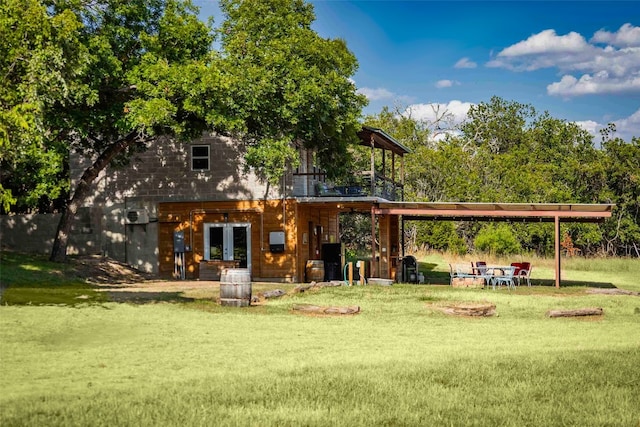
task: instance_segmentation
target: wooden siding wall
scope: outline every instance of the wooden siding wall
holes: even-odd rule
[[[399,250],[399,221],[397,215],[378,215],[380,248],[378,248],[380,260],[378,267],[379,271],[379,277],[395,280],[398,266]]]
[[[269,280],[296,282],[305,282],[305,270],[307,261],[311,259],[321,259],[321,245],[328,243],[340,243],[339,228],[339,216],[340,210],[337,206],[300,204],[295,199],[286,200],[283,220],[283,200],[253,201],[188,202],[176,202],[160,203],[158,208],[159,226],[159,272],[162,277],[171,277],[174,270],[173,231],[184,231],[186,244],[192,249],[185,254],[186,268],[186,278],[199,279],[199,263],[204,259],[204,223],[224,223],[226,214],[228,223],[251,223],[251,253],[252,281]],[[399,251],[399,223],[397,215],[378,215],[379,237],[377,272],[372,272],[372,277],[396,279]],[[272,254],[269,249],[269,234],[273,231],[285,231],[285,252]]]
[[[320,247],[316,246],[328,243],[340,243],[339,236],[339,221],[338,216],[339,210],[335,207],[322,207],[297,204],[298,232],[297,239],[299,243],[298,257],[296,267],[299,274],[297,280],[301,282],[305,281],[304,275],[307,261],[311,259],[321,259]],[[322,233],[319,235],[314,235],[313,231],[318,226],[322,226]]]
[[[160,203],[158,211],[159,225],[159,274],[163,277],[172,277],[174,269],[173,236],[174,231],[183,231],[185,236],[185,245],[191,246],[191,251],[185,253],[186,275],[187,279],[197,279],[199,275],[199,264],[204,258],[204,223],[224,223],[226,213],[228,223],[251,223],[251,264],[253,280],[274,279],[293,281],[300,275],[297,269],[298,248],[297,241],[298,233],[295,216],[296,208],[295,201],[286,200],[284,213],[282,200],[259,201],[183,202]],[[269,248],[269,234],[273,231],[285,231],[285,251],[281,253],[270,253]],[[283,212],[285,217],[283,226]]]

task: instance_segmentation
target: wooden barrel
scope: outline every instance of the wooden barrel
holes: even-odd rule
[[[248,269],[234,268],[227,268],[222,271],[220,281],[220,303],[224,306],[228,306],[245,307],[250,305],[252,293],[252,288],[250,274]]]
[[[306,271],[305,269],[306,277],[306,282],[313,282],[311,281],[319,282],[324,281],[325,274],[324,265],[324,260],[308,260],[306,264]]]

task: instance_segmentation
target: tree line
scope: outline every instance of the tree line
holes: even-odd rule
[[[448,112],[441,112],[434,123],[413,118],[409,111],[393,111],[387,107],[378,114],[367,117],[366,124],[384,129],[413,152],[405,157],[405,200],[415,201],[533,203],[615,203],[612,217],[602,224],[567,223],[562,225],[564,247],[588,255],[615,255],[640,257],[640,138],[635,137],[629,142],[616,137],[613,123],[602,131],[599,140],[576,124],[536,110],[534,106],[494,97],[470,108],[467,118],[461,125],[442,130]],[[553,227],[546,224],[504,224],[435,222],[425,221],[407,226],[407,242],[412,249],[422,248],[463,252],[476,249],[506,253],[524,251],[547,255],[553,252]]]

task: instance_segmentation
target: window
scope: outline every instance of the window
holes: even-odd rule
[[[205,170],[209,170],[209,145],[192,145],[191,148],[191,169],[195,171]]]

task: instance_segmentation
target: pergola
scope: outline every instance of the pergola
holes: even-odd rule
[[[613,204],[553,204],[531,203],[429,203],[407,202],[381,202],[371,206],[372,221],[375,221],[375,215],[396,215],[402,217],[402,229],[404,229],[404,221],[411,220],[480,221],[540,222],[553,222],[555,226],[555,286],[559,289],[561,281],[561,267],[560,226],[561,222],[602,222],[612,214]],[[374,239],[373,254],[376,251]]]

